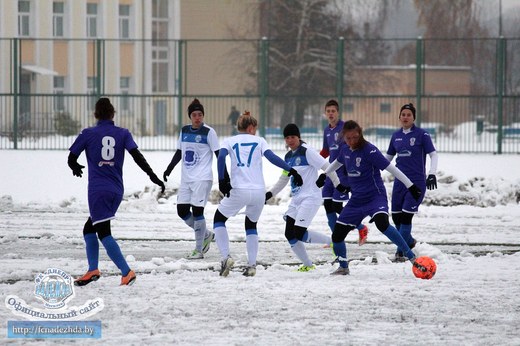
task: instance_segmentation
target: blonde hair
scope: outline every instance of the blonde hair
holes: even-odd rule
[[[252,116],[249,111],[246,110],[241,114],[237,120],[237,127],[238,131],[242,132],[246,131],[249,126],[252,125],[253,127],[257,127],[258,123],[257,119]]]

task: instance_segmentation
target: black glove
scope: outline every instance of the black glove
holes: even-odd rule
[[[429,174],[426,180],[426,186],[428,190],[432,190],[437,188],[437,184],[436,177],[434,174]]]
[[[219,180],[219,189],[222,194],[226,197],[228,197],[230,196],[230,192],[232,188],[232,187],[229,181],[225,179],[221,179],[223,180]]]
[[[73,175],[78,177],[82,177],[83,172],[82,171],[83,168],[85,168],[85,166],[81,165],[77,163],[72,167],[71,168],[73,172]]]
[[[293,176],[293,180],[296,186],[302,186],[303,184],[303,180],[302,178],[294,168],[291,168],[291,169],[289,172],[288,176]]]
[[[324,185],[326,180],[326,176],[327,177],[325,173],[321,173],[316,181],[316,185],[320,188],[322,188]]]
[[[266,191],[265,198],[265,203],[270,199],[274,196],[273,195],[272,192],[268,191],[267,193]]]
[[[161,187],[161,193],[164,193],[165,189],[165,186],[164,182],[159,179],[155,174],[151,174],[150,177],[151,181]]]
[[[411,193],[415,200],[419,200],[422,194],[422,191],[414,184],[408,188],[409,192]]]
[[[166,183],[167,181],[167,177],[171,174],[171,170],[166,170],[163,174],[163,179]]]
[[[337,190],[342,193],[346,194],[350,192],[350,190],[351,190],[349,186],[342,185],[341,183],[339,184],[335,187],[336,189]]]

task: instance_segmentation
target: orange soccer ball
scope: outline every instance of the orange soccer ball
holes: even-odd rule
[[[437,267],[435,262],[432,258],[425,256],[423,256],[416,259],[417,263],[422,265],[422,266],[426,267],[426,271],[423,272],[414,266],[412,266],[412,269],[413,273],[417,278],[429,280],[430,279],[435,275]]]

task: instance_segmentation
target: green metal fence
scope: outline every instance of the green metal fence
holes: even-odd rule
[[[179,128],[189,121],[185,110],[194,97],[200,98],[206,110],[205,122],[215,128],[220,137],[231,136],[232,127],[227,118],[234,105],[239,111],[249,110],[260,119],[260,133],[268,139],[274,149],[285,149],[280,129],[288,122],[295,122],[301,127],[303,139],[317,147],[321,147],[321,135],[326,122],[323,116],[323,106],[328,99],[335,98],[340,102],[342,119],[354,119],[363,126],[368,139],[385,150],[392,132],[399,127],[398,112],[403,103],[413,102],[418,110],[417,124],[431,133],[439,152],[520,153],[520,39],[508,38],[444,40],[440,39],[390,40],[338,40],[305,42],[307,55],[293,56],[289,50],[294,41],[274,40],[183,40],[162,42],[139,40],[45,40],[17,39],[0,39],[0,70],[3,77],[0,82],[0,149],[68,149],[80,129],[94,124],[93,107],[98,97],[109,96],[116,107],[116,123],[131,130],[143,150],[171,150],[175,148]],[[35,53],[52,49],[51,57],[45,64]],[[212,57],[200,55],[209,48]],[[87,53],[76,61],[76,52]]]

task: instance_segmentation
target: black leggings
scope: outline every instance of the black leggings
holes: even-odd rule
[[[83,234],[85,235],[91,233],[97,233],[99,240],[101,240],[106,237],[111,235],[111,229],[110,220],[109,220],[93,225],[92,222],[91,218],[89,217],[83,228]]]

